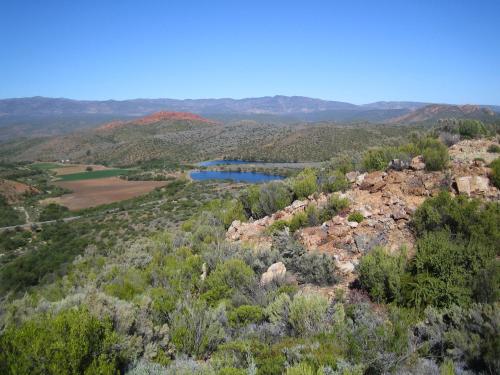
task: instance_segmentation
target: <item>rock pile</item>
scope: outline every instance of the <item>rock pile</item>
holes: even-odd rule
[[[352,187],[341,196],[350,200],[349,212],[344,212],[319,226],[305,228],[296,232],[296,238],[310,251],[318,251],[330,254],[335,258],[338,269],[345,274],[348,279],[352,277],[353,271],[361,256],[377,246],[383,246],[394,252],[405,245],[411,255],[415,241],[409,224],[411,216],[427,197],[436,196],[441,190],[447,190],[454,194],[465,194],[472,197],[479,196],[485,199],[494,200],[500,199],[500,191],[491,185],[488,178],[489,170],[484,164],[467,157],[450,152],[452,159],[446,171],[432,172],[425,171],[425,163],[421,156],[414,157],[407,167],[401,163],[395,163],[398,168],[389,168],[386,172],[378,171],[369,173],[349,172],[346,176]],[[278,219],[290,219],[294,214],[304,211],[308,205],[315,204],[320,207],[326,205],[329,197],[321,193],[316,199],[312,196],[303,201],[296,201],[290,206],[268,217],[248,223],[233,222],[227,233],[227,238],[232,241],[243,241],[259,247],[271,247],[272,239],[265,234],[265,229]],[[360,223],[348,221],[348,213],[359,212],[364,218]],[[460,142],[451,149],[470,149],[475,150],[473,141],[465,141],[463,148]],[[488,147],[483,141],[475,141],[479,143],[481,149]]]

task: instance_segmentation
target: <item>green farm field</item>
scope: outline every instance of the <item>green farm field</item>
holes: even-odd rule
[[[84,180],[104,178],[110,177],[114,177],[122,175],[128,172],[128,169],[105,169],[107,170],[102,170],[85,172],[81,172],[72,174],[68,174],[60,176],[59,181],[73,181]]]

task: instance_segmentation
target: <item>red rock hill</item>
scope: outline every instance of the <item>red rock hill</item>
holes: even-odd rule
[[[106,130],[113,129],[125,125],[133,124],[134,125],[147,125],[164,121],[192,121],[201,122],[213,125],[214,121],[205,118],[196,114],[191,113],[187,112],[182,112],[160,111],[147,116],[141,118],[128,121],[115,121],[105,124],[98,129]]]

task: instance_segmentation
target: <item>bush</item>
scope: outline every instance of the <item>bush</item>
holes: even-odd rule
[[[285,375],[318,375],[320,374],[319,370],[317,373],[309,364],[305,363],[300,363],[296,365],[288,368],[287,369]]]
[[[429,355],[444,361],[452,360],[456,363],[466,364],[466,369],[476,373],[493,374],[500,366],[500,358],[498,352],[500,345],[499,323],[500,318],[498,312],[500,308],[500,303],[482,305],[478,304],[467,308],[455,306],[439,311],[433,308],[426,308],[425,313],[425,319],[415,328],[417,339],[428,347]]]
[[[350,185],[346,178],[345,174],[338,170],[337,170],[330,173],[322,178],[321,189],[323,192],[330,193],[340,191],[344,191],[349,188]]]
[[[449,159],[448,151],[447,147],[437,140],[431,140],[433,141],[428,141],[426,145],[423,149],[422,153],[425,164],[428,171],[436,171],[443,170],[447,166]]]
[[[291,193],[283,182],[274,181],[269,183],[260,185],[253,185],[246,189],[240,197],[240,200],[247,215],[256,218],[260,218],[269,215],[286,207],[292,202],[292,195]]]
[[[287,266],[293,271],[297,273],[298,279],[301,283],[312,283],[318,285],[333,285],[337,280],[335,274],[335,266],[334,259],[330,256],[326,254],[322,254],[315,252],[309,252],[299,257],[286,262]]]
[[[387,303],[395,301],[401,301],[401,297],[406,261],[406,254],[390,255],[382,248],[379,247],[374,249],[368,254],[361,258],[359,265],[359,280],[363,289],[367,290],[371,297],[378,303],[382,302]]]
[[[255,276],[253,270],[245,263],[239,259],[231,259],[218,265],[214,271],[210,273],[205,282],[204,289],[202,296],[210,305],[216,305],[221,299],[230,299],[237,290],[241,292],[251,290],[255,283]]]
[[[492,144],[488,147],[487,151],[491,153],[500,153],[500,146],[496,144]]]
[[[263,310],[260,306],[250,305],[242,305],[230,312],[228,317],[231,325],[237,327],[244,326],[253,323],[259,323],[263,318]]]
[[[293,179],[292,184],[292,189],[297,199],[302,199],[307,197],[312,194],[318,190],[317,179],[316,174],[314,170],[310,168],[306,168]]]
[[[324,222],[325,221],[329,220],[336,215],[349,207],[349,200],[346,198],[340,198],[338,194],[334,194],[330,196],[330,197],[325,208],[324,208],[320,214],[320,221]]]
[[[458,127],[458,131],[461,137],[466,139],[470,139],[479,137],[487,134],[487,130],[485,126],[481,121],[477,120],[471,120],[468,119],[464,120],[460,120]]]
[[[0,216],[0,226],[12,226],[20,224],[24,224],[24,220],[20,212],[16,211],[12,206],[10,206],[4,196],[0,194],[0,210],[2,214]]]
[[[492,170],[491,174],[490,179],[493,185],[499,189],[500,189],[500,158],[496,158],[490,165],[491,170]]]
[[[352,212],[348,217],[348,221],[353,222],[361,223],[364,219],[364,217],[362,213],[358,212]]]
[[[176,309],[172,315],[171,332],[171,340],[177,350],[182,353],[194,356],[201,357],[211,353],[215,350],[219,344],[225,341],[226,335],[224,329],[224,323],[227,319],[223,305],[215,309],[210,309],[203,300],[180,299]]]
[[[328,307],[328,299],[316,294],[312,295],[296,295],[290,306],[289,323],[297,336],[304,336],[318,333],[322,331],[326,328],[326,314]]]
[[[375,148],[367,151],[364,155],[362,163],[364,169],[369,172],[379,170],[384,170],[387,168],[388,164],[394,157],[394,150],[390,148]]]
[[[59,205],[55,203],[50,203],[50,204],[44,207],[41,212],[39,217],[39,221],[45,221],[56,220],[64,218],[66,216],[68,216],[69,210],[67,207]]]
[[[117,335],[113,330],[111,322],[107,320],[101,321],[90,315],[88,311],[84,309],[66,311],[54,316],[44,316],[35,318],[26,322],[19,327],[12,326],[5,331],[0,338],[0,373],[5,374],[105,374],[113,375],[117,373],[120,362],[119,343]]]

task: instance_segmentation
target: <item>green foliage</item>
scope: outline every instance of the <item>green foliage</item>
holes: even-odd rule
[[[253,185],[247,188],[240,197],[244,209],[248,216],[259,218],[269,215],[284,208],[292,202],[292,198],[291,193],[283,182],[275,181],[269,183],[260,185]]]
[[[491,153],[500,153],[500,146],[496,144],[492,144],[488,147],[487,151]]]
[[[120,273],[114,278],[110,284],[106,285],[105,290],[108,294],[116,297],[121,299],[131,301],[133,297],[142,293],[146,289],[147,281],[145,276],[140,270],[130,269],[121,273]]]
[[[296,295],[293,300],[290,306],[289,318],[289,322],[296,335],[300,336],[309,335],[321,332],[325,328],[327,307],[328,309],[328,300],[320,295],[312,294],[310,295]]]
[[[396,255],[389,255],[383,248],[377,247],[368,254],[361,258],[359,266],[359,280],[362,286],[377,303],[386,303],[394,301],[401,301],[402,288],[405,268],[406,264],[406,256],[404,253]]]
[[[74,181],[92,179],[102,178],[113,177],[124,175],[129,171],[125,169],[107,169],[105,170],[88,171],[70,174],[67,174],[59,176],[59,180],[64,181]]]
[[[499,313],[500,305],[496,304],[475,304],[468,308],[456,306],[441,310],[430,308],[425,309],[425,320],[417,326],[417,335],[428,347],[429,355],[442,359],[446,364],[452,361],[456,363],[465,363],[467,369],[475,373],[486,373],[493,374],[500,366],[499,348],[500,344],[500,317]]]
[[[229,299],[232,297],[235,292],[244,291],[255,283],[255,276],[253,271],[246,263],[239,259],[231,259],[218,265],[214,271],[208,276],[203,287],[204,292],[202,296],[211,306],[216,305],[220,300]]]
[[[258,323],[262,320],[264,315],[263,310],[260,306],[250,305],[243,305],[236,308],[229,313],[228,318],[231,325],[235,327],[244,326],[253,323]]]
[[[9,327],[0,337],[0,373],[5,374],[31,375],[62,374],[118,374],[118,367],[120,363],[120,355],[117,351],[119,341],[117,336],[114,332],[110,320],[100,321],[83,309],[62,312],[54,316],[44,316],[30,320],[18,327]]]
[[[416,212],[412,221],[418,236],[416,255],[409,265],[404,294],[405,302],[411,306],[424,307],[428,305],[443,307],[456,303],[467,306],[471,301],[492,302],[497,301],[499,290],[499,278],[494,275],[499,264],[495,257],[498,252],[500,210],[497,201],[483,205],[479,201],[460,196],[454,198],[444,192],[436,197],[427,199]]]
[[[207,205],[206,209],[214,215],[223,225],[225,229],[228,229],[234,220],[246,221],[245,211],[243,205],[241,201],[235,199],[229,200],[223,200],[217,199],[209,202]]]
[[[317,191],[318,189],[316,172],[310,168],[306,168],[298,175],[293,179],[292,184],[292,188],[293,192],[298,199],[302,199],[307,197]]]
[[[277,220],[270,225],[266,230],[267,233],[271,234],[278,231],[284,230],[285,227],[288,227],[292,233],[305,226],[308,225],[308,215],[304,212],[299,212],[294,215],[289,221],[283,220]]]
[[[339,170],[336,170],[329,173],[326,176],[322,176],[321,190],[324,192],[329,193],[340,191],[344,191],[349,188],[350,185],[346,178],[345,173]]]
[[[364,218],[363,214],[357,211],[352,213],[348,216],[348,221],[360,223],[364,220]]]
[[[491,170],[492,170],[491,174],[490,179],[493,185],[499,189],[500,189],[500,158],[496,158],[490,165]]]
[[[464,119],[459,121],[458,128],[458,132],[462,138],[468,139],[477,138],[483,136],[487,134],[487,130],[485,126],[481,121],[477,120]]]
[[[21,255],[3,267],[0,274],[0,293],[4,293],[9,290],[14,291],[21,291],[31,286],[39,284],[45,278],[63,271],[63,267],[77,255],[81,254],[90,242],[90,239],[86,236],[91,229],[85,225],[73,226],[68,223],[62,223],[55,225],[45,225],[40,235],[42,242],[38,250]]]
[[[442,192],[437,197],[429,198],[419,207],[413,216],[412,220],[412,224],[416,231],[417,236],[421,236],[427,232],[446,230],[455,238],[462,237],[465,241],[473,239],[476,242],[483,242],[489,246],[493,246],[499,243],[500,239],[500,234],[497,225],[500,219],[500,215],[498,202],[493,202],[482,205],[479,200],[469,199],[464,196],[458,196],[454,198],[447,192]]]
[[[41,213],[40,211],[39,221],[45,221],[56,220],[61,219],[67,216],[68,216],[69,210],[67,207],[59,205],[55,203],[50,203],[42,209]]]
[[[348,198],[340,198],[340,196],[336,194],[330,195],[330,197],[325,208],[324,208],[320,214],[320,221],[323,222],[329,220],[333,217],[349,207],[350,204]]]
[[[0,209],[1,213],[0,218],[0,227],[9,226],[13,226],[24,223],[23,215],[19,212],[15,210],[12,206],[10,206],[4,196],[0,194]]]
[[[200,357],[212,353],[220,343],[224,342],[226,335],[222,324],[226,319],[225,310],[222,305],[215,309],[209,308],[203,300],[192,300],[188,298],[187,300],[179,300],[176,310],[172,313],[171,334],[171,339],[177,350],[182,353],[194,355]]]
[[[367,151],[364,155],[362,163],[364,169],[369,172],[379,170],[385,170],[387,167],[389,162],[394,159],[397,151],[393,148],[383,147],[385,148],[374,148]]]
[[[426,167],[427,171],[436,171],[443,170],[447,166],[449,159],[448,148],[437,139],[427,138],[419,145]]]
[[[285,375],[319,375],[324,373],[319,371],[318,372],[314,371],[314,369],[308,364],[303,362],[291,367],[287,368]]]

